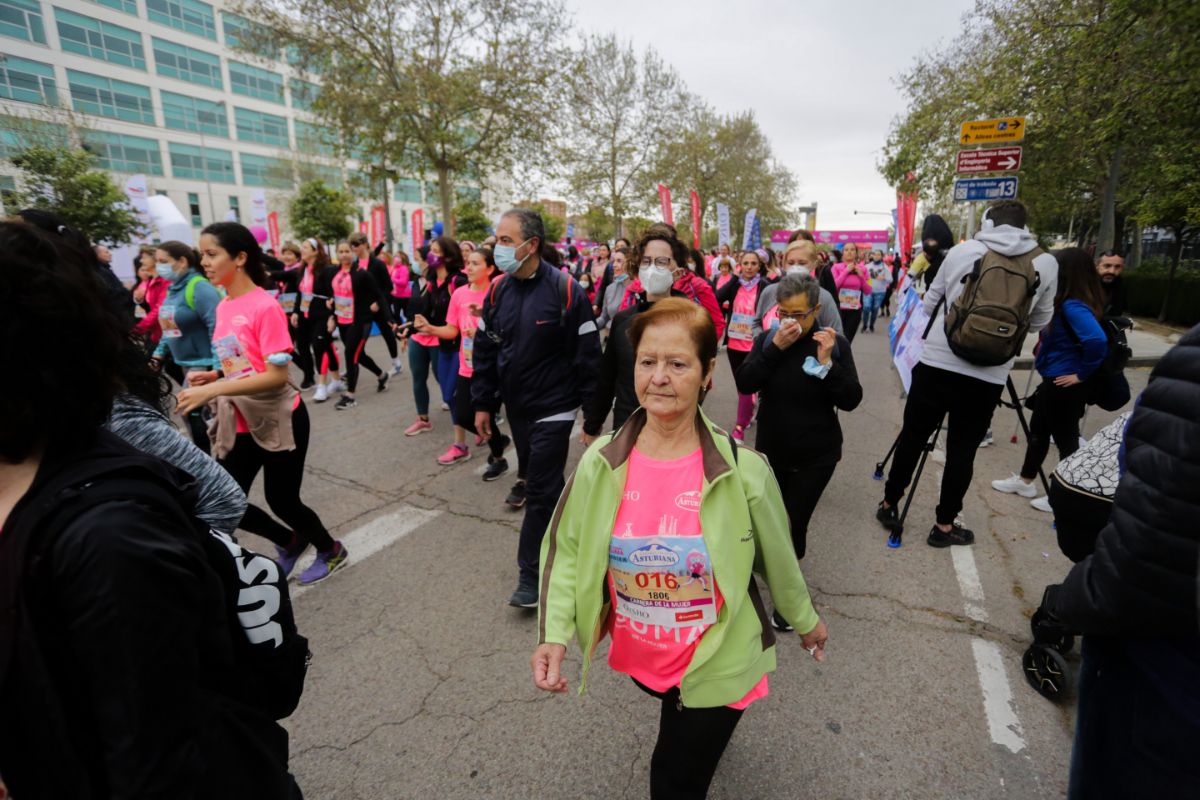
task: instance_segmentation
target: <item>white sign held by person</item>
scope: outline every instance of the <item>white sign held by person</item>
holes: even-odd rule
[[[911,389],[912,371],[919,361],[924,346],[924,333],[930,319],[924,309],[922,300],[914,288],[909,287],[904,293],[889,328],[889,340],[893,361],[906,393]]]
[[[717,243],[728,245],[732,244],[730,228],[729,208],[726,204],[720,203],[716,203],[718,222],[719,238]]]
[[[151,243],[150,235],[153,225],[147,201],[148,192],[146,176],[142,174],[135,174],[128,178],[123,187],[127,204],[134,212],[142,229],[142,233],[133,235],[128,242],[112,248],[112,260],[111,265],[114,273],[125,283],[130,283],[136,280],[133,263],[138,254],[141,245]]]

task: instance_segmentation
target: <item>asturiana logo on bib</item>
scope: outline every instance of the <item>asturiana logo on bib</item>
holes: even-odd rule
[[[653,542],[635,550],[628,557],[629,562],[637,566],[649,567],[656,566],[673,566],[679,562],[679,557],[677,553],[657,542]]]
[[[696,512],[700,510],[702,496],[700,491],[690,491],[679,494],[675,499],[675,505],[680,509],[685,511]]]

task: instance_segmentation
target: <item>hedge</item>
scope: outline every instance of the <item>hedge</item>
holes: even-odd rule
[[[1168,282],[1166,275],[1144,275],[1135,270],[1125,272],[1121,278],[1126,286],[1129,314],[1156,319],[1162,309],[1163,299],[1167,292]],[[1171,295],[1167,304],[1167,322],[1188,327],[1200,323],[1200,280],[1191,280],[1178,275],[1171,287]]]

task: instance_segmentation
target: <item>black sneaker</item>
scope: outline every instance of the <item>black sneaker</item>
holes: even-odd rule
[[[776,610],[772,612],[772,626],[777,630],[783,632],[790,632],[795,630]]]
[[[931,529],[926,543],[931,547],[943,548],[955,545],[974,545],[974,533],[956,522],[950,532],[943,532],[935,524]]]
[[[523,581],[518,584],[516,589],[510,597],[508,602],[510,606],[521,608],[538,608],[539,595],[535,585]]]
[[[509,466],[505,458],[495,458],[489,457],[487,467],[483,475],[483,481],[490,482],[495,480],[507,473]]]
[[[893,530],[900,525],[896,506],[885,507],[882,502],[878,506],[875,517],[886,530]]]
[[[307,378],[303,380],[300,386],[300,391],[306,391],[312,388],[316,385],[314,378]]]
[[[342,410],[357,407],[357,402],[355,398],[347,395],[342,395],[335,405],[335,410]]]
[[[377,392],[381,393],[387,390],[390,377],[389,372],[383,372],[381,376],[378,378],[377,387]]]
[[[523,479],[519,479],[513,487],[506,499],[505,503],[514,509],[520,509],[524,507],[527,498],[526,483]]]

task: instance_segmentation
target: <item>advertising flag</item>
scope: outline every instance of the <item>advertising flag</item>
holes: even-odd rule
[[[411,226],[414,253],[425,245],[424,244],[423,209],[415,209],[411,215]]]
[[[659,197],[662,221],[674,225],[670,191],[665,184],[659,183],[657,188]]]
[[[743,249],[755,249],[760,248],[762,244],[762,240],[760,224],[757,214],[757,209],[751,209],[747,212],[744,223]]]
[[[730,245],[732,242],[729,209],[727,205],[722,203],[717,203],[716,205],[718,220],[718,244],[723,244]]]
[[[264,191],[261,188],[253,192],[251,196],[251,223],[250,227],[265,227],[267,224],[267,204]]]
[[[360,222],[358,225],[359,232],[364,234],[368,234],[369,230],[369,223],[365,220]]]
[[[272,248],[278,253],[280,251],[281,241],[278,218],[278,213],[273,211],[267,215],[267,226],[271,249]]]
[[[693,247],[699,251],[701,242],[701,233],[700,229],[701,223],[701,211],[699,197],[697,191],[692,189],[690,193],[691,215],[691,223],[693,231]]]
[[[914,239],[917,198],[916,192],[906,193],[897,191],[897,200],[896,244],[903,264],[907,266],[911,258]]]
[[[370,223],[370,240],[373,247],[381,242],[385,237],[385,230],[386,226],[385,215],[385,208],[381,205],[377,205],[372,208]]]

